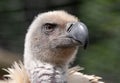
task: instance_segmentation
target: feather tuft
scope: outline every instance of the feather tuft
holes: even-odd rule
[[[78,66],[75,67],[71,68],[68,70],[68,76],[67,80],[68,78],[68,83],[105,83],[101,81],[99,80],[103,78],[93,75],[87,75],[77,71],[83,70],[84,69]]]
[[[4,70],[10,74],[6,75],[3,76],[8,78],[8,80],[4,80],[7,82],[5,83],[30,83],[29,79],[23,64],[21,63],[23,62],[19,62],[19,64],[15,62],[11,68],[5,69]]]

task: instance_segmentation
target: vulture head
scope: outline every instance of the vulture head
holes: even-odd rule
[[[83,23],[79,22],[78,18],[63,11],[50,11],[52,12],[43,13],[38,15],[32,23],[29,28],[28,32],[26,36],[25,45],[25,53],[24,57],[25,63],[30,63],[31,60],[36,60],[51,63],[57,65],[63,65],[67,64],[74,58],[79,46],[82,47],[86,48],[88,36],[88,31],[86,27]]]
[[[57,67],[61,67],[61,69],[67,68],[68,64],[73,60],[77,52],[79,46],[85,48],[86,48],[88,39],[88,31],[86,27],[83,23],[78,20],[78,18],[72,15],[71,15],[64,11],[52,11],[44,13],[38,15],[35,19],[30,26],[28,31],[26,35],[25,43],[24,60],[25,67],[28,72],[28,73],[31,78],[32,79],[41,77],[41,75],[38,75],[38,77],[35,77],[36,75],[36,71],[41,73],[40,70],[41,72],[41,68],[47,67],[47,66],[44,65],[47,64],[51,65],[56,68]],[[50,69],[52,70],[53,69],[54,71],[54,68]],[[32,72],[34,72],[34,75],[33,74]],[[36,83],[36,80],[35,82],[32,83]],[[36,70],[35,70],[36,68],[38,69]],[[32,77],[30,76],[34,76]],[[55,83],[57,83],[56,81]],[[60,83],[62,83],[61,81]],[[42,64],[42,67],[41,66]]]

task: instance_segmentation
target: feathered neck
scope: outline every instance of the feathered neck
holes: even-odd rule
[[[38,61],[34,61],[30,62],[30,64],[31,66],[26,68],[26,69],[28,73],[28,75],[30,79],[31,83],[66,83],[67,81],[66,75],[67,67],[63,67],[62,65],[62,67],[56,66],[52,64],[42,62]]]
[[[45,62],[47,63],[44,62],[41,62],[41,58],[40,56],[36,56],[38,55],[46,55],[42,57],[43,59],[43,57],[47,58],[51,55],[47,56],[47,55],[48,54],[47,52],[38,52],[42,50],[36,49],[37,48],[31,48],[30,37],[31,37],[30,35],[32,34],[27,34],[25,45],[24,56],[24,62],[25,68],[30,79],[30,82],[33,83],[66,83],[66,81],[67,77],[66,79],[67,64],[63,66],[59,66]],[[32,53],[33,51],[34,49],[34,53]],[[35,55],[36,52],[37,54],[37,55]],[[38,54],[40,53],[42,53],[42,54]],[[47,53],[47,54],[45,54],[43,53]]]

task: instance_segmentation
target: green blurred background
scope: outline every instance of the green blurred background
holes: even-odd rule
[[[25,34],[27,31],[27,29],[34,18],[38,13],[45,12],[51,10],[65,10],[72,14],[73,14],[79,17],[79,19],[87,25],[89,30],[89,45],[87,49],[87,50],[80,49],[74,64],[75,65],[79,64],[81,66],[85,68],[86,69],[80,72],[83,72],[89,74],[94,74],[103,77],[103,80],[107,83],[120,83],[120,0],[0,0],[0,68],[5,68],[10,66],[14,61],[22,60],[22,56],[24,48],[24,38]],[[2,80],[2,76],[5,72],[1,69],[0,72],[0,77]]]

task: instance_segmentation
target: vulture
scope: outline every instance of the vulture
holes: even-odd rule
[[[17,63],[15,62],[11,68],[5,69],[3,69],[9,73],[10,74],[4,76],[8,78],[3,81],[0,81],[0,83],[105,83],[99,80],[102,78],[94,75],[87,75],[79,72],[80,69],[81,71],[81,68],[77,66],[72,68],[69,68],[70,63],[74,61],[78,48],[86,48],[88,43],[88,30],[85,24],[81,22],[80,21],[78,18],[62,10],[57,10],[55,11],[51,11],[39,14],[34,20],[31,25],[30,25],[27,33],[25,38],[24,53],[24,58],[23,63],[21,62]]]

